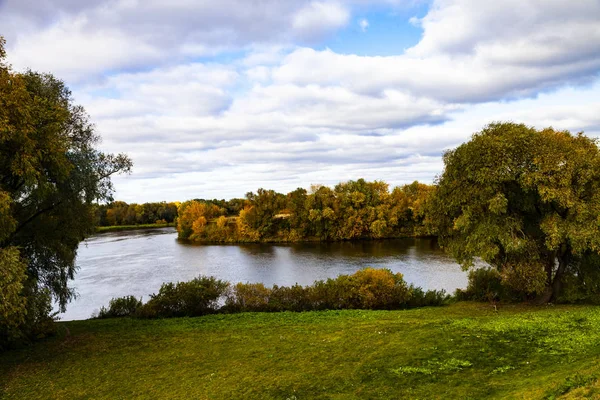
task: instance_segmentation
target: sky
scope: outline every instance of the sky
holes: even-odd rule
[[[383,180],[394,186],[418,180],[430,184],[443,170],[442,153],[461,144],[491,121],[513,121],[540,128],[550,126],[600,137],[600,0],[428,0],[324,0],[320,1],[243,0],[0,0],[0,34],[6,38],[8,59],[14,69],[48,72],[65,81],[72,91],[74,102],[85,107],[102,138],[101,151],[128,154],[135,164],[131,175],[113,177],[117,199],[129,202],[182,201],[194,198],[234,198],[261,187],[286,193],[298,187],[308,188],[313,184],[331,185],[352,179]]]

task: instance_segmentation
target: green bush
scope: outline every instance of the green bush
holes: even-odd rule
[[[104,307],[101,308],[98,314],[97,318],[110,318],[119,317],[134,316],[138,308],[142,307],[142,302],[140,297],[139,301],[135,296],[124,296],[126,297],[114,298],[110,300],[108,309]]]
[[[26,288],[26,295],[28,299],[27,308],[27,314],[25,320],[24,328],[25,335],[30,341],[42,339],[55,334],[56,330],[55,320],[59,312],[53,312],[52,300],[52,296],[49,289],[45,288],[40,288],[33,284]]]
[[[26,298],[24,315],[17,325],[6,325],[0,324],[0,351],[12,347],[42,339],[56,333],[55,321],[57,312],[52,313],[52,297],[48,289],[41,289],[33,281],[27,281],[23,289],[23,296]]]
[[[400,273],[393,274],[389,269],[379,269],[367,268],[358,271],[352,275],[341,275],[334,279],[329,279],[325,281],[316,281],[309,290],[309,297],[315,309],[394,309],[406,307],[407,303],[410,298],[410,290]]]
[[[501,274],[494,268],[487,267],[471,270],[468,277],[468,285],[466,290],[458,289],[455,294],[456,300],[465,300],[489,302],[494,302],[498,301],[507,302],[511,302],[522,301],[527,298],[527,293],[521,292],[512,288],[503,282]]]
[[[569,266],[562,281],[563,285],[563,289],[558,299],[559,303],[577,303],[600,304],[600,256],[592,253],[587,253],[573,261]]]
[[[223,300],[230,283],[211,277],[206,277],[202,276],[188,282],[168,283],[162,285],[158,294],[151,295],[149,301],[137,310],[137,314],[141,317],[151,318],[166,317],[199,316],[214,313],[219,310],[219,301]]]
[[[129,315],[148,318],[188,316],[198,316],[213,313],[304,311],[334,309],[396,309],[425,306],[436,306],[444,304],[450,297],[443,291],[424,291],[420,288],[407,285],[401,273],[393,273],[387,269],[366,268],[351,275],[341,275],[335,278],[316,281],[310,286],[293,285],[289,287],[274,285],[271,289],[260,283],[239,283],[232,286],[227,282],[210,277],[201,277],[188,282],[162,284],[158,294],[151,295],[149,301],[144,305],[132,296],[111,300],[108,309],[102,308],[98,317],[103,318]]]
[[[271,294],[269,300],[269,311],[294,311],[299,312],[313,310],[313,305],[309,297],[309,293],[310,287],[306,287],[296,284],[290,287],[274,285],[271,290]]]
[[[445,304],[451,300],[451,296],[446,293],[445,290],[431,290],[425,291],[421,288],[410,285],[409,289],[410,293],[410,297],[407,304],[408,308],[409,307],[440,306]]]
[[[261,283],[239,283],[234,286],[232,292],[227,296],[226,305],[226,309],[232,312],[257,311],[270,311],[269,302],[271,293],[271,289],[267,288]]]

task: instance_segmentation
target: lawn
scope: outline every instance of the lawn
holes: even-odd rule
[[[507,398],[600,398],[600,318],[600,306],[500,306],[497,310],[483,303],[458,303],[450,306],[399,311],[363,311],[355,310],[299,313],[251,313],[159,320],[110,319],[59,323],[59,336],[30,347],[0,354],[0,397],[8,399],[99,399],[140,398],[251,399],[340,399],[447,398],[458,399]]]

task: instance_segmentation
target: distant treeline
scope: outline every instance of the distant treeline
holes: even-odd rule
[[[310,191],[300,188],[286,194],[263,189],[245,194],[247,198],[219,201],[193,200],[180,204],[177,228],[180,239],[211,242],[267,242],[328,241],[360,239],[372,239],[429,235],[433,233],[426,227],[425,203],[436,187],[417,182],[393,188],[390,192],[388,183],[380,181],[370,182],[360,179],[337,184],[334,188],[317,185],[311,187]]]
[[[134,203],[130,204],[120,201],[116,201],[108,204],[96,205],[95,209],[96,225],[101,227],[110,226],[138,225],[153,224],[165,224],[175,222],[178,214],[178,203],[168,203],[164,202],[137,204]]]

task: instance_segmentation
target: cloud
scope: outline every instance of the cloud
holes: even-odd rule
[[[597,78],[600,70],[600,2],[584,0],[575,4],[557,1],[541,2],[536,0],[500,2],[486,2],[471,0],[439,0],[434,3],[431,10],[419,22],[423,29],[422,39],[404,54],[384,57],[339,54],[327,49],[319,51],[308,48],[298,49],[288,55],[281,65],[273,70],[272,75],[277,83],[341,85],[357,92],[374,94],[390,89],[406,91],[415,96],[422,96],[453,103],[475,103],[536,96],[540,92],[556,89],[564,85],[588,84]]]
[[[298,11],[292,18],[292,27],[296,34],[303,40],[312,41],[317,39],[330,32],[346,25],[348,22],[350,14],[348,10],[340,4],[332,2],[320,2],[314,1]]]
[[[97,1],[43,0],[39,2],[30,0],[6,0],[0,3],[0,25],[8,44],[10,60],[17,69],[29,67],[38,70],[50,71],[75,84],[110,72],[143,68],[147,65],[162,65],[182,62],[198,57],[212,56],[262,45],[288,45],[297,41],[312,42],[344,26],[349,18],[350,12],[342,3],[301,0],[292,2],[272,0],[250,2],[242,0],[200,1],[179,0],[174,2],[127,0]]]
[[[362,32],[366,32],[367,28],[369,27],[369,23],[368,20],[363,18],[364,19],[360,19],[358,23],[360,28]]]
[[[76,81],[82,76],[82,72],[93,75],[101,73],[118,65],[122,67],[140,67],[147,63],[158,61],[162,56],[155,48],[137,40],[126,36],[120,31],[112,29],[101,32],[85,30],[90,23],[86,17],[79,17],[71,21],[62,21],[46,29],[42,34],[35,32],[22,35],[17,38],[10,53],[10,59],[14,65],[21,68],[28,66],[40,71],[49,72],[59,71],[61,78],[70,81]]]
[[[418,180],[430,182],[443,170],[442,152],[463,142],[490,121],[512,120],[542,127],[551,125],[600,137],[599,71],[600,63],[599,2],[584,0],[572,4],[554,0],[511,0],[495,3],[470,0],[434,0],[425,16],[412,18],[410,22],[423,30],[420,41],[402,54],[380,57],[336,52],[317,44],[329,36],[341,41],[345,35],[335,36],[359,15],[373,15],[373,3],[362,0],[297,2],[224,0],[220,2],[114,0],[110,2],[40,1],[30,12],[31,0],[0,2],[0,23],[9,41],[9,57],[15,66],[51,71],[68,82],[74,91],[75,100],[86,107],[103,138],[104,151],[128,153],[136,163],[132,176],[115,178],[118,198],[128,201],[181,200],[198,197],[238,197],[261,186],[285,192],[314,183],[331,184],[352,178],[383,179],[394,185]],[[402,7],[383,0],[380,8]],[[359,27],[368,29],[368,20],[359,20]]]
[[[361,94],[340,86],[299,85],[274,83],[258,84],[239,93],[234,82],[246,76],[225,65],[196,64],[192,67],[182,66],[114,77],[107,85],[119,89],[125,103],[133,109],[147,107],[146,112],[122,113],[123,107],[109,107],[114,98],[87,97],[97,102],[92,106],[85,103],[105,140],[103,146],[108,152],[125,151],[133,157],[136,166],[131,177],[116,179],[118,197],[127,201],[180,200],[197,197],[238,197],[259,187],[273,188],[284,192],[315,183],[332,184],[350,178],[384,179],[393,185],[407,183],[416,179],[430,183],[443,167],[440,156],[444,150],[458,145],[489,122],[497,120],[512,120],[542,127],[550,125],[560,129],[585,130],[592,135],[600,135],[600,104],[597,100],[598,85],[588,89],[569,88],[527,99],[506,103],[484,103],[467,108],[410,95],[389,89],[377,96]],[[202,86],[210,83],[232,101],[227,108],[218,112],[207,109],[203,114],[185,110],[178,102],[192,102],[193,98],[211,101],[209,93]],[[149,89],[173,85],[174,90],[162,92],[164,104],[173,103],[172,109],[147,99],[157,96]],[[191,85],[190,93],[180,101],[178,83]],[[103,89],[90,85],[89,93]],[[84,98],[84,93],[76,92],[77,98]],[[136,87],[150,88],[137,92]]]

